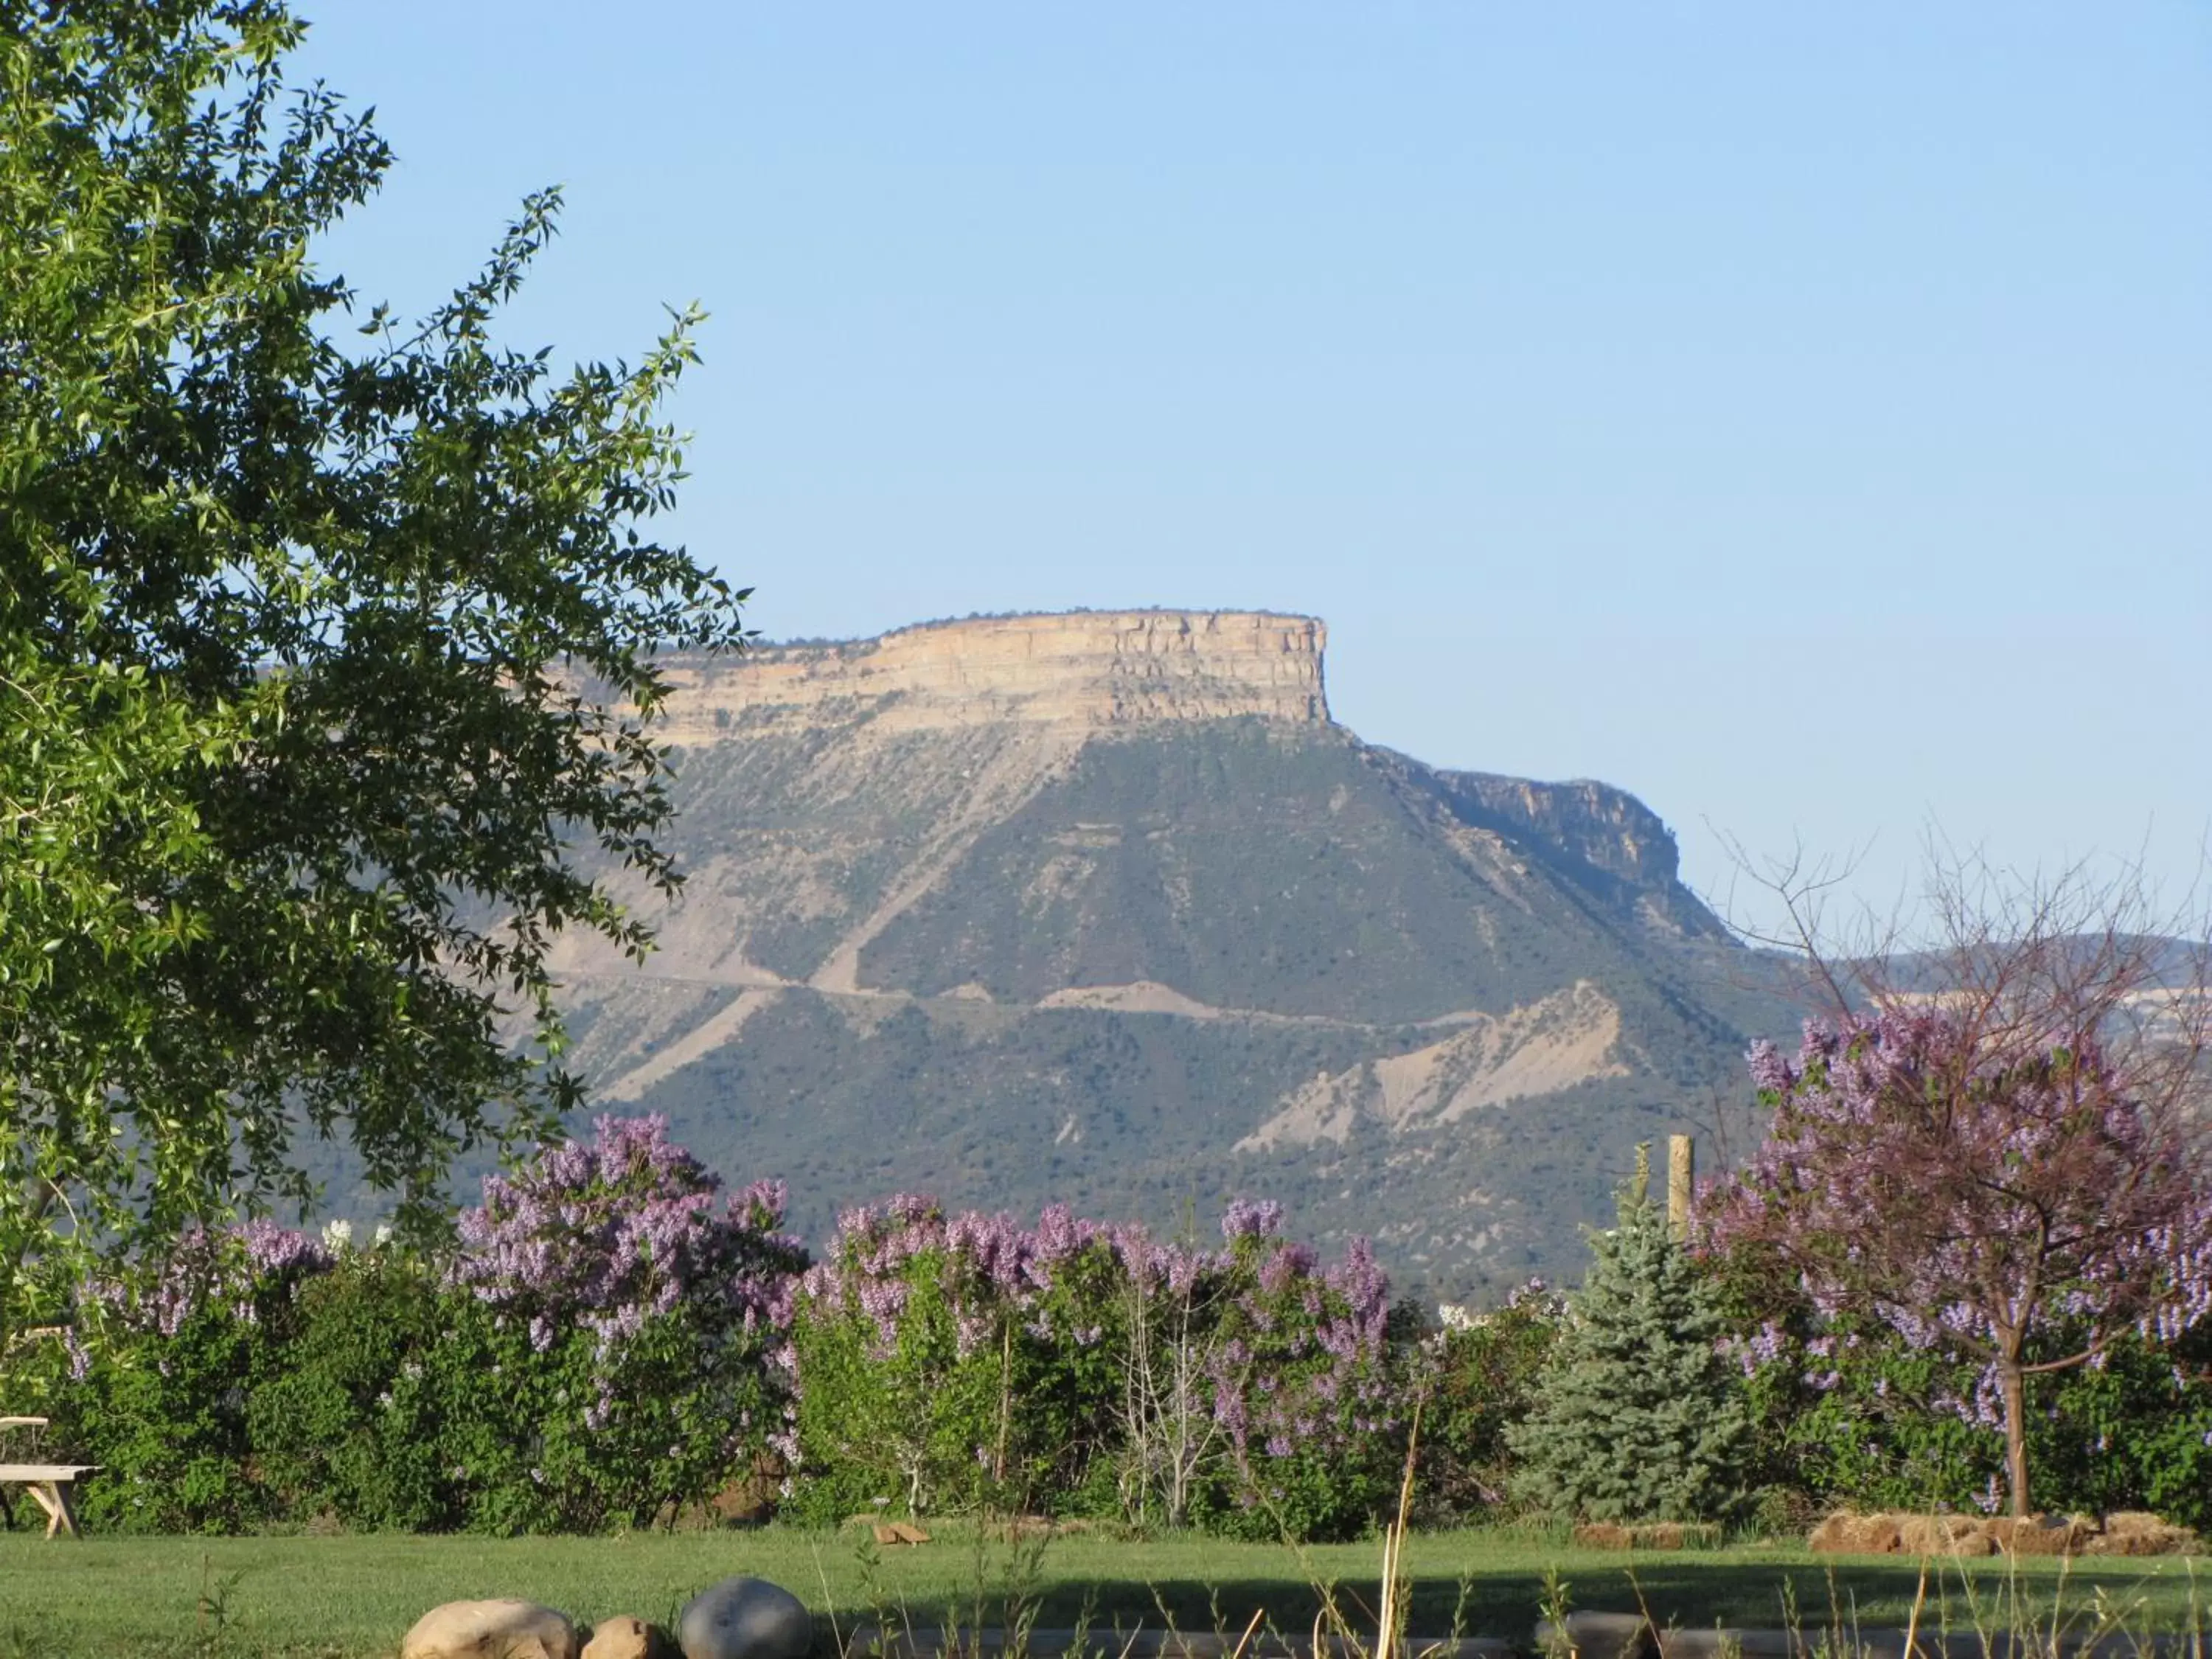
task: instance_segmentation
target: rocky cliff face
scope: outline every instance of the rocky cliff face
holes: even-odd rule
[[[1679,846],[1662,819],[1633,794],[1594,780],[1542,782],[1486,774],[1435,770],[1429,775],[1469,817],[1524,838],[1566,876],[1615,903],[1632,904],[1652,924],[1692,937],[1718,940],[1727,937],[1725,927],[1679,883]]]
[[[729,659],[672,657],[665,664],[673,687],[668,735],[683,744],[711,741],[832,720],[874,720],[887,731],[921,731],[1014,722],[1088,728],[1249,716],[1310,724],[1328,721],[1322,666],[1325,629],[1317,619],[1265,613],[1143,611],[990,617],[927,624],[852,643],[761,647]]]
[[[1600,869],[1628,881],[1648,883],[1674,880],[1678,872],[1678,850],[1662,821],[1628,792],[1591,781],[1547,783],[1482,774],[1445,772],[1437,775],[1449,787],[1463,793],[1490,813],[1545,836]]]

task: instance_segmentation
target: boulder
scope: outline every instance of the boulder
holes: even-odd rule
[[[593,1628],[591,1638],[583,1647],[581,1659],[659,1659],[666,1650],[656,1630],[643,1620],[630,1615],[619,1615],[599,1621]]]
[[[522,1600],[493,1599],[446,1603],[425,1613],[410,1630],[401,1643],[400,1659],[580,1659],[580,1644],[575,1629],[565,1615],[550,1607]]]
[[[678,1618],[677,1636],[684,1659],[805,1659],[814,1641],[813,1620],[801,1601],[790,1592],[765,1580],[742,1576],[727,1578],[702,1592],[685,1606]]]

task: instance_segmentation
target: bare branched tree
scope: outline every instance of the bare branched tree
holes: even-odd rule
[[[1824,1304],[1874,1314],[1915,1342],[1954,1347],[1989,1364],[2004,1401],[2008,1483],[2015,1514],[2027,1507],[2024,1379],[2093,1361],[2129,1327],[2165,1334],[2212,1313],[2212,1158],[2208,1158],[2208,1026],[2212,1026],[2212,928],[2200,913],[2158,910],[2139,867],[2073,866],[2053,878],[2019,875],[1935,842],[1917,937],[1863,913],[1848,929],[1832,922],[1840,877],[1794,860],[1757,877],[1779,905],[1785,929],[1757,941],[1793,953],[1815,1014],[1795,1064],[1761,1044],[1752,1070],[1774,1118],[1761,1154],[1704,1206],[1709,1239],[1763,1255]],[[2031,1359],[2033,1338],[2063,1329],[2063,1351]]]
[[[1169,1528],[1187,1526],[1200,1474],[1225,1436],[1213,1408],[1222,1337],[1217,1304],[1225,1292],[1217,1276],[1199,1271],[1173,1272],[1140,1263],[1128,1275],[1124,1292],[1128,1340],[1122,1359],[1121,1425],[1129,1459],[1124,1479],[1124,1503],[1139,1520],[1149,1519],[1154,1504]]]
[[[1883,910],[1844,898],[1858,863],[1811,861],[1800,848],[1787,860],[1755,862],[1736,842],[1727,843],[1739,873],[1767,896],[1778,921],[1752,926],[1731,915],[1730,924],[1749,943],[1783,953],[1801,972],[1799,991],[1812,1015],[1834,1024],[1875,1013],[1938,1007],[1978,1048],[2002,1053],[2094,1036],[2106,1062],[2149,1115],[2185,1123],[2199,1137],[2208,1130],[2207,1060],[2212,1058],[2212,905],[2194,888],[2178,902],[2162,902],[2139,861],[2078,861],[2051,875],[2011,870],[1931,832],[1924,842],[1923,891],[1917,914],[1900,902]]]

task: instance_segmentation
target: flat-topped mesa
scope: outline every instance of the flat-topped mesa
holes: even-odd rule
[[[1310,724],[1328,721],[1323,676],[1324,625],[1315,618],[1258,612],[1133,611],[1014,616],[923,624],[849,644],[761,646],[729,658],[670,657],[662,665],[673,688],[663,735],[678,743],[706,743],[792,725],[868,718],[889,732],[1015,721],[1100,726],[1250,716]]]

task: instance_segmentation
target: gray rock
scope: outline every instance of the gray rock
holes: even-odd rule
[[[684,1659],[805,1659],[814,1642],[813,1620],[801,1601],[788,1591],[768,1581],[743,1576],[728,1578],[702,1592],[684,1607],[678,1622],[678,1639]]]
[[[1547,1620],[1538,1623],[1535,1632],[1535,1650],[1541,1655],[1559,1656],[1561,1659],[1659,1659],[1657,1641],[1650,1624],[1640,1615],[1592,1612],[1570,1613],[1559,1626]]]

